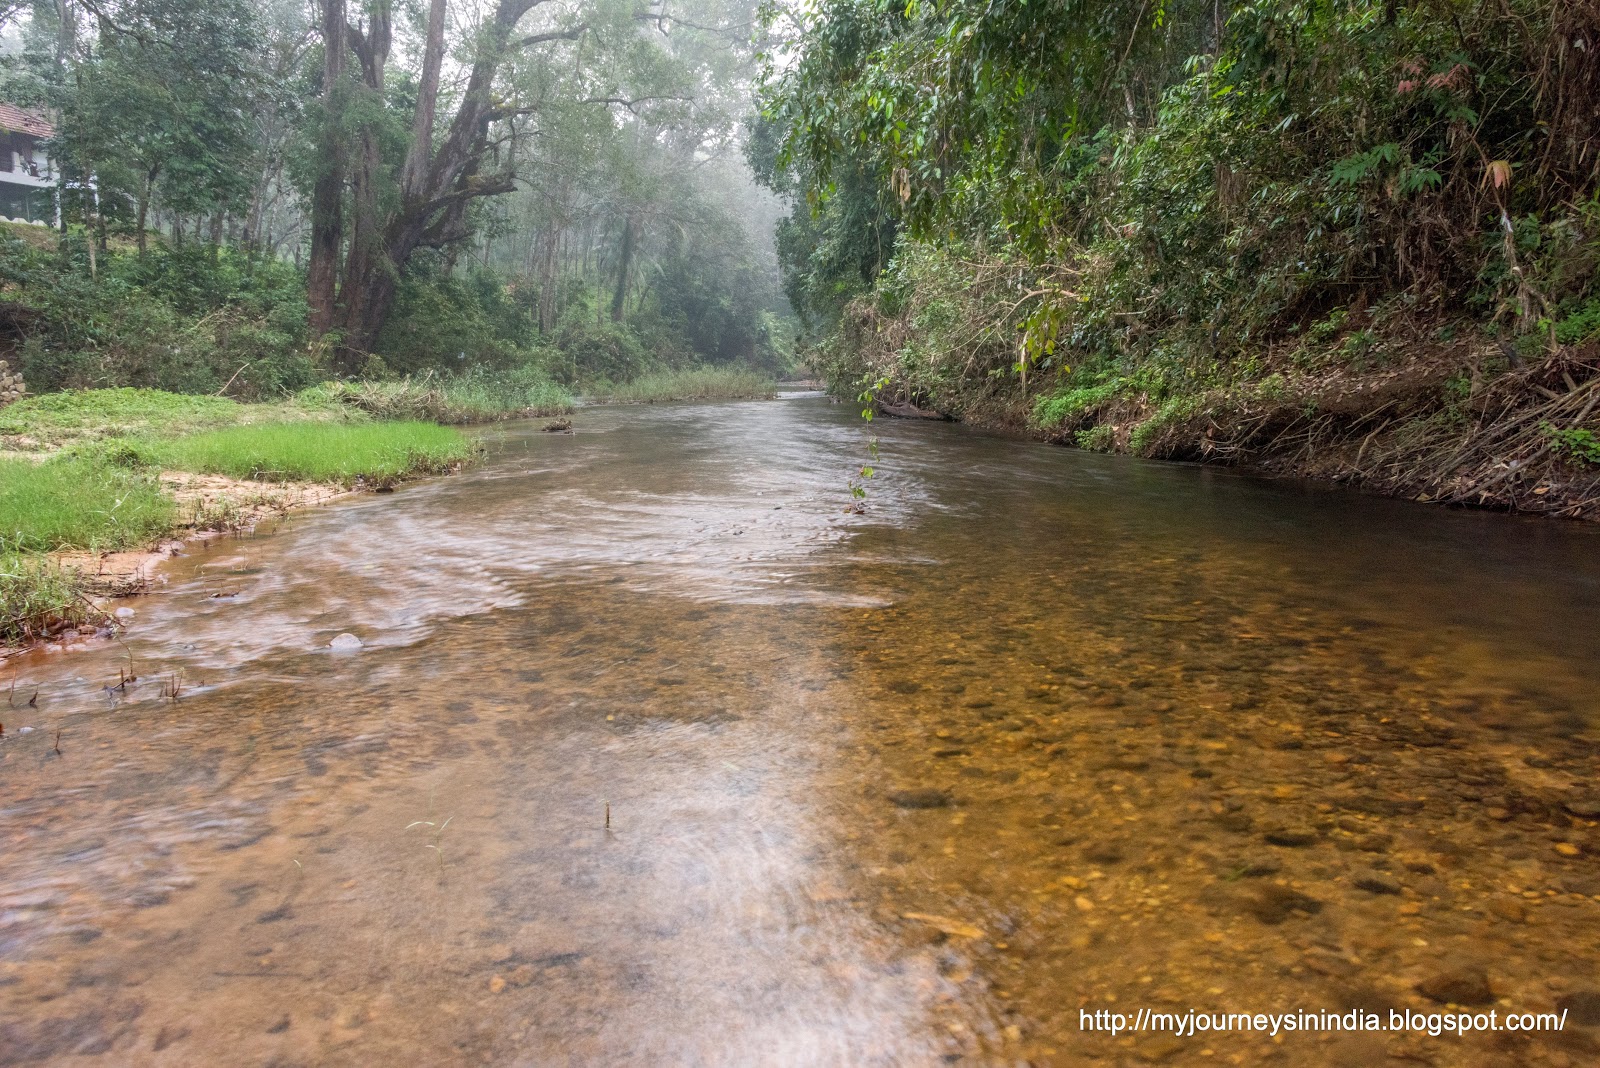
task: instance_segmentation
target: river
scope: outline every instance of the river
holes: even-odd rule
[[[1600,749],[1600,529],[1419,505],[1008,440],[950,425],[877,421],[882,450],[863,514],[848,513],[847,477],[868,458],[859,411],[798,393],[769,402],[581,409],[572,436],[517,423],[486,432],[490,459],[472,471],[295,515],[269,532],[212,543],[166,565],[122,642],[11,661],[0,715],[0,1063],[78,1065],[526,1065],[1349,1064],[1590,1064],[1599,1059],[1600,879]],[[1426,1032],[1114,1034],[1086,1023],[1097,1012],[1441,1011],[1453,1000],[1504,1013],[1569,1010],[1563,1032],[1430,1037]]]

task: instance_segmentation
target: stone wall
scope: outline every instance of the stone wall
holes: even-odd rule
[[[5,360],[0,360],[0,407],[3,407],[22,397],[26,391],[20,370],[13,370]]]

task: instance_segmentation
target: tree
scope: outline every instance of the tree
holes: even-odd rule
[[[423,35],[424,42],[408,145],[399,156],[385,152],[386,136],[394,131],[396,117],[385,97],[385,78],[394,37],[389,0],[369,0],[361,18],[352,22],[344,0],[319,0],[324,57],[322,126],[318,140],[322,165],[312,193],[312,241],[308,283],[314,333],[337,333],[348,364],[370,350],[392,308],[399,276],[419,248],[440,248],[467,237],[468,208],[475,200],[509,192],[517,186],[514,173],[493,158],[503,139],[515,136],[515,120],[538,111],[539,101],[499,96],[501,70],[511,57],[549,43],[577,41],[591,31],[591,24],[550,0],[497,0],[485,22],[462,44],[467,53],[465,78],[450,121],[440,124],[441,79],[446,58],[447,0],[431,0]],[[540,28],[523,28],[524,20],[537,11],[551,15]]]

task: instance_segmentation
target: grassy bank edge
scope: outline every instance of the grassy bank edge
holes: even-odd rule
[[[0,660],[31,643],[88,628],[91,632],[114,625],[96,599],[139,592],[150,552],[162,542],[251,529],[264,518],[324,501],[353,489],[385,489],[415,478],[457,470],[475,457],[480,447],[458,430],[420,422],[298,422],[242,424],[167,436],[145,435],[84,441],[44,458],[0,458]],[[133,558],[110,565],[111,553]]]

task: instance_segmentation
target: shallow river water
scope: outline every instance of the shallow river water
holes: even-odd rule
[[[489,462],[463,475],[340,503],[173,561],[120,643],[8,662],[0,716],[0,1063],[79,1065],[842,1065],[1299,1064],[1576,1065],[1600,1063],[1600,748],[1600,529],[1430,508],[1000,439],[953,426],[878,422],[883,452],[864,515],[847,514],[846,478],[866,457],[859,413],[812,395],[767,402],[582,410],[569,437],[518,424],[488,433]],[[1094,1029],[1097,1012],[1328,1013],[1451,1012],[1453,1002],[1483,1013],[1567,1012],[1561,1032],[1440,1035],[1414,1030],[1170,1034]],[[329,649],[347,631],[362,648]]]

